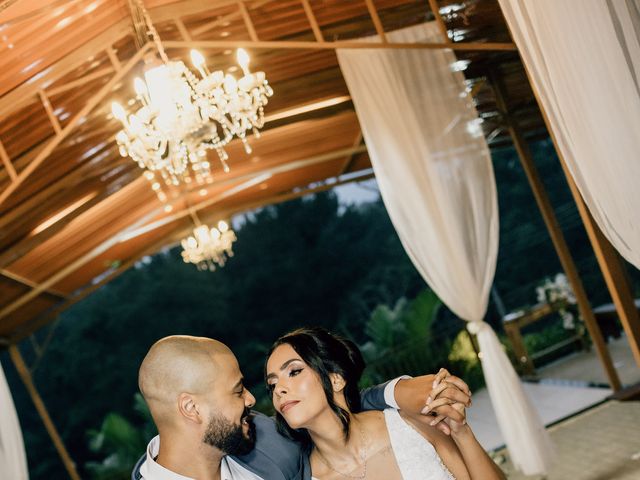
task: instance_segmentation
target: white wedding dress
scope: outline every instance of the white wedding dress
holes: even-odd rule
[[[398,466],[404,480],[455,480],[455,478],[449,471],[440,458],[435,449],[426,439],[405,421],[396,409],[386,409],[384,413],[392,450]]]
[[[383,412],[390,440],[390,446],[401,474],[403,480],[455,480],[455,478],[449,471],[440,458],[432,444],[405,421],[395,409],[388,409]],[[315,476],[311,480],[318,480]]]

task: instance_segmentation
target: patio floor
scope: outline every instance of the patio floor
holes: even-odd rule
[[[640,480],[640,402],[626,402],[610,401],[549,428],[550,435],[555,447],[556,457],[548,476],[525,476],[515,471],[508,459],[508,455],[504,450],[497,452],[507,457],[505,464],[501,465],[510,480],[529,480],[546,478],[552,480]]]
[[[606,400],[612,392],[607,386],[607,379],[594,350],[575,353],[537,370],[539,382],[523,384],[541,418],[551,434],[557,456],[547,480],[640,480],[640,402],[619,402]],[[538,477],[527,477],[515,471],[508,460],[508,453],[501,448],[504,444],[487,391],[481,390],[473,394],[473,405],[468,411],[468,420],[481,444],[488,450],[500,449],[495,453],[507,459],[502,466],[510,479],[518,480],[542,478]],[[640,383],[640,370],[636,365],[625,336],[620,339],[610,341],[608,347],[621,381],[625,386]]]

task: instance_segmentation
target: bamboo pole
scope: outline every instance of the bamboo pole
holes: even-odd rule
[[[16,345],[10,345],[9,350],[10,356],[39,414],[42,419],[46,429],[49,434],[58,453],[69,475],[72,480],[81,480],[74,463],[69,455],[61,438],[57,430],[50,417],[45,405],[36,388],[30,373],[19,350]]]
[[[504,87],[500,79],[495,75],[491,73],[491,79],[495,94],[498,108],[502,111],[508,129],[538,206],[563,269],[573,289],[578,304],[578,308],[593,341],[597,354],[604,369],[612,389],[617,392],[621,389],[621,383],[601,332],[594,315],[576,266],[572,257],[547,193],[534,162],[529,148],[517,122],[508,112]]]

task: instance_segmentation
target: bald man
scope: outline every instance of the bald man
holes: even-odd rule
[[[153,345],[142,362],[139,372],[139,387],[148,405],[159,434],[148,445],[146,455],[141,458],[133,472],[132,479],[155,480],[309,480],[310,475],[299,446],[278,434],[272,419],[250,410],[256,400],[243,384],[243,379],[237,360],[229,348],[221,342],[209,338],[185,336],[170,336],[160,340]],[[469,392],[465,384],[445,371],[437,376],[426,376],[400,382],[396,392],[397,379],[384,386],[376,387],[363,394],[363,409],[399,408],[394,399],[396,393],[401,407],[418,414],[434,382],[451,381],[451,386],[444,389],[440,386],[437,398],[449,398],[451,403],[470,404]],[[457,411],[448,404],[435,409],[438,413],[456,419]]]

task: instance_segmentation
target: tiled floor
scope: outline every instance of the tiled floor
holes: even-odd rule
[[[603,368],[593,347],[590,352],[579,352],[563,358],[538,370],[538,375],[543,379],[552,379],[588,382],[599,385],[607,385],[608,381]],[[623,335],[620,339],[612,340],[607,344],[615,368],[623,385],[631,385],[640,382],[640,369],[635,363],[627,338]]]
[[[611,392],[608,388],[596,388],[589,385],[607,385],[607,380],[594,349],[574,354],[537,370],[540,383],[523,383],[524,387],[545,425],[555,424],[548,428],[558,454],[547,480],[640,480],[640,402],[604,402]],[[480,442],[488,451],[504,445],[486,389],[474,393],[473,405],[468,411],[469,422]],[[640,382],[640,370],[636,365],[625,337],[609,342],[608,348],[623,385],[632,385]],[[526,477],[514,471],[508,460],[508,454],[504,450],[497,452],[507,455],[507,463],[503,466],[510,479],[519,480],[541,478],[537,477]]]
[[[515,471],[508,460],[501,466],[510,480],[529,480],[546,478],[548,480],[640,480],[640,402],[624,402],[610,401],[549,428],[550,435],[555,447],[556,456],[551,469],[547,476],[527,477]]]

